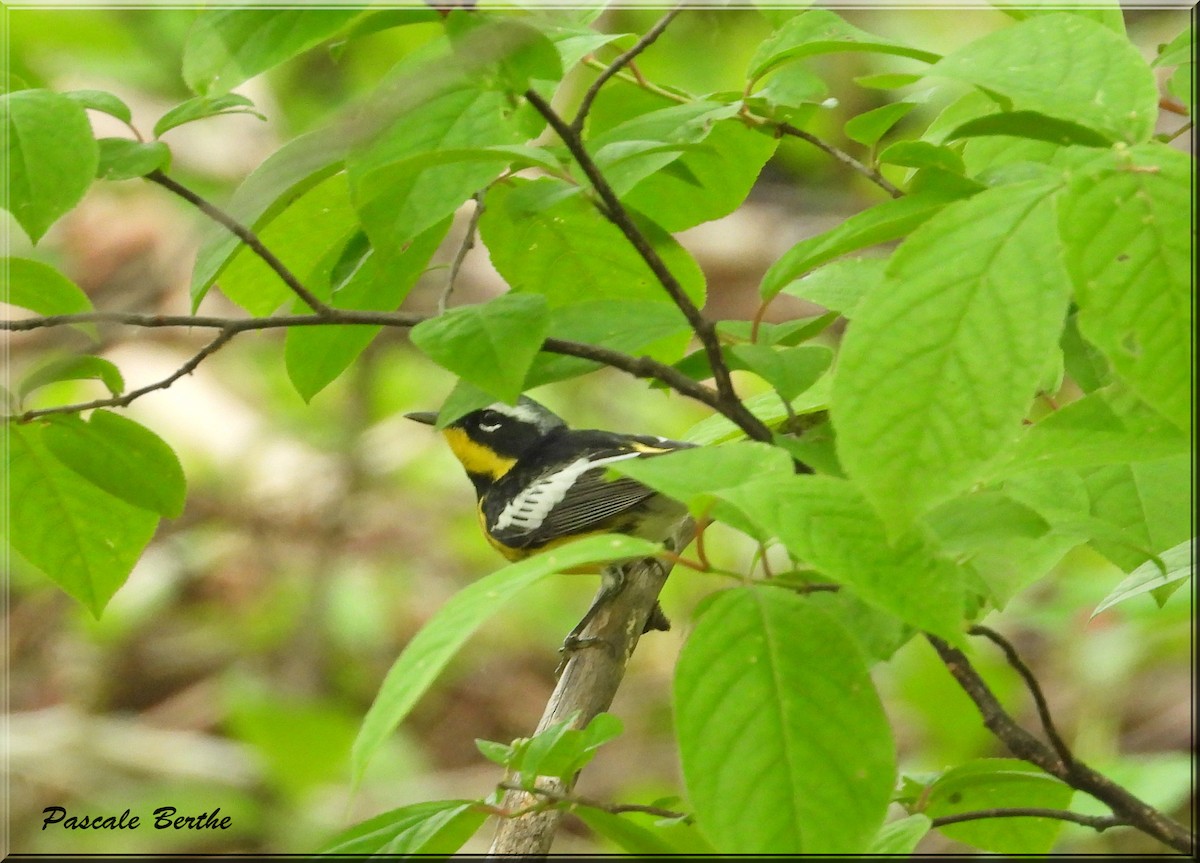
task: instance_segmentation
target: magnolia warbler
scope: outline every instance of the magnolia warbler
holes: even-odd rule
[[[514,406],[499,402],[467,414],[442,429],[445,438],[476,489],[478,518],[487,541],[509,560],[518,560],[587,535],[617,532],[665,543],[688,514],[685,506],[628,477],[606,479],[607,466],[625,460],[660,455],[695,445],[660,437],[568,428],[563,419],[524,395]],[[599,595],[563,645],[568,647],[579,642],[579,635],[601,606],[622,587],[623,575],[619,565],[604,568],[605,580]],[[670,628],[657,603],[646,625],[646,630]],[[433,426],[437,415],[432,412],[413,412],[405,417]]]

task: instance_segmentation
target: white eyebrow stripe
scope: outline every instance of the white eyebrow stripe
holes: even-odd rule
[[[533,483],[512,499],[501,513],[492,527],[492,531],[501,531],[514,526],[525,532],[536,530],[546,519],[554,508],[560,503],[579,477],[589,470],[602,465],[638,457],[642,454],[637,451],[596,459],[581,457],[564,468]]]

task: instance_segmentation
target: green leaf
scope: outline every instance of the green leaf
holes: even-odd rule
[[[608,840],[628,854],[652,857],[680,854],[682,850],[660,835],[660,831],[649,829],[634,822],[632,818],[585,806],[575,806],[571,813],[584,822],[595,834]]]
[[[223,209],[240,222],[261,234],[267,224],[312,187],[340,169],[346,145],[337,129],[315,132],[295,138],[274,153],[246,178]],[[209,287],[242,248],[241,240],[220,225],[210,229],[198,252],[192,276],[191,293],[193,308],[198,305]],[[278,306],[278,302],[262,313],[268,313]]]
[[[435,318],[424,321],[411,330],[412,343],[434,361],[503,401],[514,403],[521,394],[526,375],[547,334],[549,321],[545,298],[538,295],[508,293],[485,303],[452,309]]]
[[[124,389],[124,381],[120,371],[111,361],[99,357],[87,355],[77,355],[51,360],[41,365],[24,377],[18,388],[18,396],[23,400],[36,389],[58,382],[73,380],[100,380],[113,396],[120,395]]]
[[[129,503],[166,517],[175,518],[182,513],[186,495],[186,480],[177,456],[168,444],[152,431],[134,421],[105,410],[94,410],[87,422],[76,416],[54,418],[45,429],[44,440],[47,448],[60,461],[106,492]]]
[[[1093,611],[1091,618],[1112,607],[1133,597],[1158,590],[1171,585],[1177,585],[1184,580],[1191,578],[1193,573],[1194,539],[1189,539],[1159,554],[1165,571],[1159,565],[1157,561],[1151,560],[1141,565],[1117,585]]]
[[[846,137],[868,147],[873,147],[887,132],[916,107],[916,103],[900,101],[887,104],[856,116],[847,121],[844,127]]]
[[[157,516],[108,494],[59,461],[45,447],[46,424],[39,423],[26,424],[8,424],[6,455],[7,488],[15,505],[9,509],[9,543],[25,559],[98,617],[114,593],[125,581],[158,524]]]
[[[1192,62],[1193,27],[1189,25],[1168,43],[1161,45],[1157,55],[1151,65],[1157,68],[1183,64]]]
[[[584,729],[573,728],[577,715],[540,731],[533,737],[521,741],[513,747],[516,757],[511,760],[508,766],[520,775],[520,782],[527,787],[533,787],[535,779],[540,776],[556,777],[568,782],[593,759],[600,746],[618,736],[624,730],[621,721],[610,713],[598,713]]]
[[[385,260],[366,246],[366,252],[355,261],[355,269],[332,295],[331,302],[336,308],[389,311],[397,309],[426,268],[448,230],[451,223],[448,219],[417,236],[404,251]],[[289,378],[302,398],[308,401],[339,376],[372,341],[382,328],[371,326],[322,326],[289,328],[285,345],[285,362]],[[322,273],[322,284],[329,284],[329,276]],[[308,284],[314,284],[318,280],[311,278]]]
[[[931,818],[966,812],[997,808],[1030,807],[1063,810],[1069,807],[1074,789],[1026,762],[1015,759],[977,759],[947,770],[928,788],[924,814]],[[936,828],[948,837],[986,851],[1012,855],[1044,855],[1050,851],[1064,822],[1056,819],[1018,817],[998,819],[984,819]]]
[[[121,99],[111,93],[101,90],[88,89],[65,92],[62,95],[84,108],[98,111],[121,120],[127,124],[131,122],[132,116],[130,109]]]
[[[898,199],[890,200],[848,218],[837,227],[826,232],[802,241],[791,248],[767,270],[760,287],[760,293],[764,300],[773,298],[791,282],[819,266],[847,253],[893,240],[906,235],[948,205],[951,200],[942,195],[909,195]]]
[[[1057,0],[1023,0],[1020,8],[997,4],[1002,11],[1017,20],[1022,20],[1037,15],[1053,14],[1060,11],[1068,11],[1073,15],[1082,16],[1098,23],[1123,36],[1126,32],[1124,22],[1124,16],[1118,0],[1072,0],[1064,3]]]
[[[747,76],[752,82],[780,64],[816,54],[847,51],[861,51],[891,54],[933,63],[938,61],[939,55],[902,45],[868,33],[850,24],[833,12],[818,9],[807,11],[787,21],[760,44],[750,62]]]
[[[204,95],[219,95],[227,92],[250,78],[303,52],[334,36],[364,12],[357,9],[316,9],[270,10],[227,9],[202,12],[196,19],[184,45],[183,60],[183,78],[192,91]]]
[[[114,181],[137,178],[166,167],[170,160],[170,151],[165,144],[159,141],[144,143],[124,138],[104,138],[98,140],[99,152],[99,160],[96,174],[96,178]]]
[[[452,214],[467,199],[494,179],[503,169],[505,163],[495,161],[493,152],[488,158],[433,165],[415,157],[449,149],[486,147],[522,143],[524,136],[511,116],[511,108],[506,94],[467,86],[444,91],[402,113],[399,119],[363,145],[354,148],[347,163],[353,197],[363,225],[376,249],[400,248],[413,237]]]
[[[837,623],[798,596],[779,590],[745,587],[719,593],[689,635],[677,665],[674,688],[675,725],[684,777],[700,828],[720,853],[856,853],[864,851],[883,821],[895,775],[895,755],[890,728],[864,662],[853,640]]]
[[[1149,409],[1137,399],[1108,390],[1100,390],[1065,406],[1023,429],[1009,456],[995,465],[990,474],[999,476],[1027,470],[1055,467],[1070,468],[1155,460],[1191,451],[1189,436],[1159,414]]]
[[[887,283],[862,301],[842,343],[831,408],[841,462],[891,528],[902,528],[927,508],[968,487],[1020,427],[1063,326],[1068,298],[1068,285],[1057,240],[1055,211],[1046,186],[1024,184],[988,190],[951,206],[916,231],[892,256]]]
[[[946,136],[946,140],[985,136],[1009,136],[1050,142],[1062,146],[1076,145],[1101,148],[1112,146],[1113,140],[1089,127],[1034,111],[1009,111],[984,116],[970,120],[955,128]]]
[[[55,268],[44,263],[24,258],[5,257],[0,259],[0,301],[47,316],[81,313],[93,311],[92,303],[85,293],[73,282]]]
[[[1189,504],[1194,488],[1194,471],[1190,453],[1165,459],[1085,469],[1081,473],[1091,499],[1091,515],[1120,529],[1127,538],[1127,542],[1109,541],[1102,532],[1092,543],[1097,550],[1127,572],[1144,563],[1152,553],[1171,548],[1194,534]]]
[[[521,95],[537,80],[558,82],[562,77],[562,65],[558,51],[548,37],[537,28],[514,18],[488,14],[475,10],[453,10],[446,16],[445,25],[454,53],[453,62],[472,72],[490,88],[498,89],[514,97]]]
[[[662,550],[660,544],[621,535],[603,535],[584,538],[506,567],[465,587],[444,604],[408,644],[392,666],[364,720],[352,751],[352,765],[355,782],[359,781],[372,755],[402,721],[462,645],[480,625],[525,588],[549,575],[583,565],[612,560],[653,556]]]
[[[266,122],[266,117],[255,109],[252,100],[239,94],[231,93],[214,97],[197,96],[178,105],[166,112],[155,124],[153,131],[155,137],[159,138],[168,131],[183,125],[212,117],[235,114],[246,114],[254,116]]]
[[[631,247],[623,234],[580,195],[556,196],[572,188],[559,180],[513,181],[492,188],[485,199],[486,209],[479,223],[480,234],[491,255],[492,263],[515,292],[544,294],[552,309],[585,300],[658,300],[669,302],[667,295],[640,255]],[[704,305],[704,277],[697,264],[670,235],[650,222],[639,225],[694,303]]]
[[[607,347],[627,354],[646,355],[670,363],[678,358],[692,334],[685,318],[673,303],[657,300],[598,300],[577,302],[552,308],[550,312],[549,337]],[[525,383],[526,390],[551,382],[580,375],[600,367],[598,363],[572,357],[543,353],[536,358]]]
[[[770,76],[766,84],[745,100],[745,104],[756,112],[761,112],[772,119],[790,121],[794,124],[801,122],[806,112],[824,104],[829,92],[827,83],[820,76],[798,64],[791,64],[776,69]]]
[[[890,540],[881,521],[853,484],[833,477],[792,475],[747,482],[718,492],[718,496],[771,536],[779,537],[792,555],[835,581],[848,585],[860,599],[922,630],[930,631],[956,643],[962,643],[963,593],[962,576],[948,560],[937,556],[922,536],[914,532]]]
[[[987,587],[991,598],[998,607],[1003,607],[1016,594],[1047,574],[1069,550],[1086,540],[1077,531],[1060,530],[1035,508],[1008,494],[993,490],[984,490],[950,500],[929,513],[926,519],[942,553],[971,567]]]
[[[321,273],[319,265],[324,258],[345,246],[348,240],[359,229],[345,173],[338,173],[321,181],[306,191],[258,232],[261,240],[289,270],[300,278],[309,289],[322,298],[329,300],[329,273]],[[273,269],[248,247],[240,246],[234,253],[220,278],[219,287],[224,295],[252,314],[265,317],[295,298],[294,293]]]
[[[696,424],[683,436],[683,440],[700,445],[705,445],[743,438],[746,433],[721,414],[715,414]],[[774,392],[758,394],[742,401],[753,415],[773,429],[790,416],[788,411]],[[791,403],[791,414],[802,416],[826,410],[828,406],[830,376],[825,376]]]
[[[789,402],[813,385],[830,366],[832,359],[832,351],[823,345],[812,345],[778,349],[757,344],[733,345],[729,351],[745,364],[747,368],[768,382],[785,401]]]
[[[925,141],[899,141],[888,146],[879,154],[878,159],[881,163],[917,168],[933,168],[960,175],[966,171],[960,155],[950,148]]]
[[[1193,416],[1191,397],[1194,382],[1191,354],[1193,326],[1192,233],[1189,220],[1192,193],[1190,156],[1163,145],[1148,145],[1110,156],[1096,171],[1082,172],[1071,181],[1060,203],[1058,227],[1065,243],[1067,268],[1074,282],[1080,332],[1106,355],[1115,371],[1145,399],[1182,429],[1190,430]]]
[[[7,166],[7,188],[3,204],[34,243],[42,238],[50,226],[80,201],[92,182],[98,161],[98,149],[84,108],[64,95],[33,88],[0,95],[0,114],[4,119],[4,132],[0,149],[0,166]]]
[[[793,471],[791,460],[783,450],[755,441],[742,441],[716,446],[680,450],[656,457],[629,460],[612,465],[610,470],[617,474],[631,477],[675,500],[688,505],[696,515],[712,502],[713,495],[764,476],[777,475],[791,475]]]
[[[911,856],[920,840],[931,830],[931,821],[928,816],[921,814],[914,814],[886,824],[880,829],[866,853],[873,856]]]
[[[447,800],[416,803],[388,811],[348,829],[329,842],[319,853],[323,855],[357,855],[437,853],[448,854],[455,852],[476,832],[486,818],[486,813],[477,809],[474,800]]]
[[[889,262],[884,258],[856,258],[833,261],[784,286],[782,292],[792,296],[812,302],[832,311],[840,312],[842,317],[853,320],[857,308],[863,298],[885,281],[885,272]]]
[[[1127,38],[1098,23],[1068,12],[1037,16],[985,36],[944,57],[926,74],[965,81],[1007,97],[1016,110],[1029,110],[1077,123],[1113,139],[1133,143],[1149,139],[1158,113],[1158,91],[1151,70]]]

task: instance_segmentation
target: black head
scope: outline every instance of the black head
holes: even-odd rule
[[[562,420],[542,405],[523,395],[515,405],[509,405],[501,402],[470,412],[444,428],[443,432],[454,453],[470,475],[495,479],[507,472],[515,461],[557,429],[566,428]],[[408,418],[431,425],[436,421],[436,414],[425,412],[405,414]]]

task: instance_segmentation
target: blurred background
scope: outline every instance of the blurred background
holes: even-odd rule
[[[440,405],[455,381],[412,349],[402,333],[385,331],[346,375],[305,405],[282,369],[282,333],[242,335],[189,377],[132,405],[129,415],[160,433],[181,455],[190,486],[185,514],[163,526],[99,622],[38,574],[14,565],[8,577],[7,644],[9,839],[12,852],[309,852],[348,824],[408,802],[486,795],[502,776],[474,747],[476,737],[506,742],[532,732],[552,688],[557,646],[591,601],[596,579],[569,575],[542,583],[493,618],[470,642],[373,763],[361,788],[349,787],[349,746],[388,666],[426,619],[460,588],[503,563],[479,536],[471,488],[438,436],[400,415]],[[988,623],[1013,639],[1041,678],[1060,728],[1082,757],[1179,818],[1192,807],[1191,596],[1180,590],[1162,611],[1144,596],[1089,621],[1089,613],[1123,576],[1102,558],[1080,549]],[[35,250],[11,223],[12,253],[59,265],[102,309],[183,313],[202,217],[158,187],[135,181],[98,184]],[[267,117],[222,116],[168,132],[175,176],[219,203],[279,145],[322,122],[438,29],[437,23],[382,31],[334,52],[316,50],[240,87]],[[195,13],[189,10],[21,10],[7,12],[10,72],[30,86],[107,89],[127,101],[141,130],[188,95],[180,75],[181,46]],[[882,199],[882,192],[806,143],[786,139],[742,210],[680,236],[707,273],[711,317],[750,319],[763,270],[789,246]],[[613,709],[627,729],[582,775],[580,795],[642,804],[683,792],[671,735],[670,676],[696,601],[724,584],[719,577],[677,570],[662,597],[675,628],[643,639]],[[875,670],[907,772],[937,771],[968,758],[1003,754],[925,643],[917,639]],[[638,63],[647,79],[699,93],[741,88],[748,59],[772,25],[755,10],[689,10]],[[707,410],[607,370],[533,393],[575,425],[681,437]],[[843,13],[861,28],[943,54],[1007,22],[997,11],[862,10]],[[838,104],[817,114],[809,130],[842,147],[844,120],[897,95],[853,85],[852,77],[910,68],[898,58],[848,53],[813,60]],[[109,329],[101,353],[121,367],[130,388],[163,378],[206,342],[204,332]],[[168,804],[189,815],[218,808],[233,821],[229,831],[41,831],[42,809],[54,804],[74,815],[143,813]],[[1057,851],[1100,853],[1160,850],[1138,834],[1068,827]],[[1147,58],[1188,24],[1187,11],[1127,12],[1129,31]],[[1035,729],[1030,702],[998,652],[980,646],[975,661],[1010,709]],[[505,289],[480,246],[467,256],[453,302],[478,302]],[[468,216],[467,212],[406,304],[413,311],[433,312]],[[8,355],[14,375],[53,352],[78,347],[65,332],[13,336]],[[719,525],[709,534],[708,551],[718,565],[744,568],[753,548]],[[611,32],[645,32],[659,12],[611,9],[596,25]],[[554,847],[559,852],[610,850],[570,818]],[[84,383],[44,391],[47,404],[99,396]],[[239,311],[213,290],[200,311],[231,316]],[[919,129],[939,106],[915,110],[897,129]],[[127,135],[124,129],[92,114],[99,135]],[[946,838],[930,836],[923,851],[961,850]],[[493,828],[488,824],[465,850],[486,850]],[[568,78],[579,93],[594,72]],[[778,303],[779,318],[806,312]],[[753,394],[759,382],[744,377],[741,391]],[[1076,810],[1101,814],[1080,797]]]

